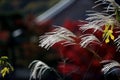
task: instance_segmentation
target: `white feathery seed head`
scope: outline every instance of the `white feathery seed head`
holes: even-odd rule
[[[91,42],[93,43],[100,44],[101,44],[101,43],[97,37],[96,37],[92,34],[86,34],[79,37],[81,38],[80,45],[81,47],[86,48],[89,44],[90,46]]]
[[[58,27],[51,32],[45,33],[45,35],[39,37],[39,41],[40,39],[39,44],[40,42],[39,46],[43,47],[47,49],[48,49],[54,45],[56,43],[62,41],[66,41],[62,44],[68,45],[69,44],[75,44],[74,41],[75,40],[71,37],[76,37],[76,35],[75,35],[70,31],[65,28],[61,27]]]
[[[50,71],[50,67],[43,62],[38,60],[34,60],[34,61],[30,63],[29,67],[31,70],[31,72],[29,80],[36,79],[42,80],[41,79],[43,75],[44,75],[45,71],[49,69]]]
[[[110,70],[114,67],[120,67],[120,65],[117,61],[113,60],[104,60],[99,63],[108,63],[104,65],[103,66],[103,67],[101,71],[105,74],[110,72]]]
[[[115,50],[120,52],[120,35],[114,40],[114,44],[115,44],[117,48],[117,49]]]
[[[89,22],[88,23],[83,25],[83,26],[80,27],[80,30],[84,32],[87,30],[92,29],[94,29],[94,32],[93,33],[97,31],[97,30],[102,31],[103,31],[102,28],[105,24],[113,25],[117,23],[117,22],[114,17],[111,16],[105,13],[103,13],[92,11],[88,11],[92,13],[87,14],[88,18],[85,19]]]

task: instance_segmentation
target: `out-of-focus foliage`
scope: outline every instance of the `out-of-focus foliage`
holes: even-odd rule
[[[38,14],[42,13],[54,5],[61,0],[0,0],[0,11],[4,13],[5,12],[11,12],[9,13],[13,12],[18,11],[26,13],[32,13],[36,14],[40,13]]]
[[[2,70],[0,70],[0,75],[1,73],[2,77],[4,77],[12,71],[14,71],[14,69],[11,64],[7,61],[8,59],[8,57],[6,56],[1,56],[0,61],[0,65],[2,68]]]

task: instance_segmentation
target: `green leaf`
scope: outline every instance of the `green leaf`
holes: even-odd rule
[[[117,7],[115,12],[116,16],[116,19],[119,23],[120,21],[120,13],[118,8]]]

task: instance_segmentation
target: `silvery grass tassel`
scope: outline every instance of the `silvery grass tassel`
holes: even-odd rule
[[[43,75],[44,75],[45,71],[49,69],[50,71],[50,67],[43,62],[38,60],[34,60],[31,64],[30,62],[29,68],[31,69],[31,74],[29,80],[36,79],[42,80],[41,79]]]
[[[58,80],[64,80],[62,78],[55,69],[50,67],[46,64],[43,62],[38,60],[34,60],[34,61],[30,63],[29,67],[31,70],[31,72],[29,80],[37,79],[41,80],[44,75],[47,71],[47,70],[52,71],[56,74],[55,75],[60,79]]]
[[[100,62],[100,63],[104,64],[102,70],[101,70],[104,74],[109,73],[112,68],[115,67],[120,67],[120,65],[117,61],[113,60],[104,60]]]
[[[48,49],[58,42],[63,41],[65,41],[61,44],[66,45],[70,45],[75,44],[75,42],[73,38],[74,37],[75,37],[77,36],[72,33],[72,32],[65,28],[61,27],[58,27],[51,32],[45,33],[45,35],[40,36],[39,39],[40,40],[39,43],[40,43],[39,46],[44,47],[46,49]]]

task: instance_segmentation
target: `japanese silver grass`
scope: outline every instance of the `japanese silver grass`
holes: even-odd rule
[[[102,12],[105,13],[110,13],[108,14],[112,17],[118,16],[118,12],[120,11],[120,7],[119,3],[114,0],[98,0],[95,2],[96,4],[93,8],[97,7],[97,6],[105,4],[106,5],[108,6],[106,7],[104,7]],[[118,3],[118,4],[117,5],[117,3]]]
[[[120,51],[120,35],[114,40],[114,44],[115,44],[117,48],[116,51]]]
[[[38,60],[34,60],[34,61],[30,63],[29,67],[31,70],[31,74],[29,80],[36,79],[42,80],[41,79],[43,75],[44,75],[45,71],[49,69],[50,71],[50,67],[43,62]]]
[[[97,1],[93,2],[97,4],[91,8],[95,8],[101,5],[106,4],[105,0],[95,0]]]
[[[110,69],[114,67],[118,67],[119,66],[120,68],[120,64],[116,61],[112,60],[104,60],[99,63],[107,63],[104,65],[103,66],[102,70],[101,70],[104,74],[109,73]]]
[[[79,44],[80,44],[81,47],[86,48],[89,44],[90,46],[91,41],[93,43],[100,44],[101,44],[101,43],[97,37],[96,37],[92,34],[86,34],[81,36],[80,35],[81,40]]]
[[[85,24],[80,27],[80,30],[84,31],[83,32],[89,29],[94,29],[94,32],[93,33],[97,31],[98,30],[102,31],[102,27],[106,24],[113,25],[117,23],[117,20],[116,22],[115,18],[112,17],[112,16],[105,13],[101,13],[93,11],[88,11],[92,13],[87,14],[88,18],[85,19],[90,23]]]
[[[93,12],[86,15],[88,15],[88,19],[87,17],[86,20],[93,24],[95,24],[99,26],[102,26],[106,24],[107,22],[108,24],[108,19],[110,21],[114,21],[112,22],[116,21],[115,18],[110,15],[103,13],[95,12]]]
[[[101,26],[95,25],[97,24],[88,23],[83,25],[79,28],[82,32],[84,32],[90,29],[94,29],[94,32],[93,33],[97,31],[98,30],[102,31]]]
[[[108,4],[108,6],[106,10],[109,10],[109,7],[117,8],[116,7],[120,8],[119,4],[116,3],[115,0],[99,0],[95,1],[96,5],[92,8],[94,8],[103,4]]]
[[[76,37],[76,35],[75,35],[70,31],[65,28],[61,27],[58,27],[51,32],[45,33],[45,35],[39,37],[39,41],[40,39],[39,44],[40,42],[39,46],[43,47],[47,49],[48,49],[54,45],[56,43],[61,41],[65,41],[61,44],[74,44],[75,43],[73,38],[71,37]]]

